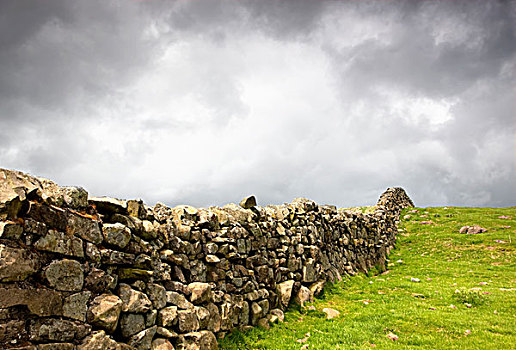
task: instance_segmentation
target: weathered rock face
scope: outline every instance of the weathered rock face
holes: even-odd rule
[[[339,280],[343,274],[353,274],[384,263],[386,255],[394,245],[400,209],[414,204],[401,188],[390,188],[381,196],[373,213],[366,214],[344,211],[332,206],[321,206],[307,199],[298,198],[289,204],[258,207],[253,196],[247,197],[238,205],[230,204],[222,208],[199,209],[188,206],[169,208],[161,203],[149,208],[140,200],[121,200],[104,197],[90,197],[81,187],[60,187],[51,181],[0,168],[0,348],[9,348],[13,344],[29,344],[28,349],[124,350],[217,349],[216,336],[240,327],[255,325],[266,327],[271,323],[283,321],[283,311],[292,302],[304,304],[321,292],[325,282]]]

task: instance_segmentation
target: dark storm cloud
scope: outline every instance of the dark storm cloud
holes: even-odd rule
[[[147,202],[188,203],[196,205],[222,204],[255,192],[261,204],[285,202],[299,195],[342,206],[373,203],[386,186],[403,185],[419,205],[512,205],[516,194],[515,145],[516,6],[514,1],[208,1],[6,1],[0,3],[0,164],[52,178],[64,184],[82,184],[95,194],[145,198]]]

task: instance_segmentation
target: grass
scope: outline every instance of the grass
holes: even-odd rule
[[[412,216],[401,220],[397,244],[389,257],[388,271],[377,276],[357,275],[326,288],[323,297],[312,304],[316,310],[292,308],[286,313],[285,323],[275,325],[269,330],[255,328],[245,332],[235,331],[220,341],[220,348],[225,350],[260,349],[371,349],[501,349],[516,349],[516,208],[418,208],[418,213],[408,214],[406,209],[402,214]],[[460,234],[459,230],[463,225],[476,225],[487,228],[487,232],[474,235]],[[340,311],[340,317],[327,321],[321,310],[327,306]],[[398,335],[398,340],[391,340],[388,336],[389,332]],[[511,219],[498,219],[503,215]],[[304,343],[298,341],[307,338]]]

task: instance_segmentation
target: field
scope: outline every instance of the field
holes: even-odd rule
[[[293,307],[286,313],[285,322],[271,326],[271,330],[253,329],[245,332],[235,331],[220,342],[221,349],[229,350],[246,349],[403,349],[516,349],[516,208],[416,208],[418,213],[408,213],[408,208],[402,213],[397,244],[389,256],[388,271],[354,276],[326,288],[323,296],[303,308]],[[465,225],[479,225],[488,231],[476,234],[462,234],[458,231]],[[340,311],[340,317],[326,320],[322,308],[331,308]]]

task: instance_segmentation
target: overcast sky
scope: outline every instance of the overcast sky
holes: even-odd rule
[[[247,0],[131,1],[81,0],[42,1],[2,0],[0,4],[0,167],[13,168],[52,179],[62,185],[81,185],[93,195],[107,195],[122,198],[142,198],[152,206],[157,200],[169,205],[186,204],[205,206],[237,202],[246,194],[255,194],[260,205],[288,202],[299,196],[338,206],[371,205],[388,186],[403,186],[418,206],[516,206],[516,1],[301,1]]]

